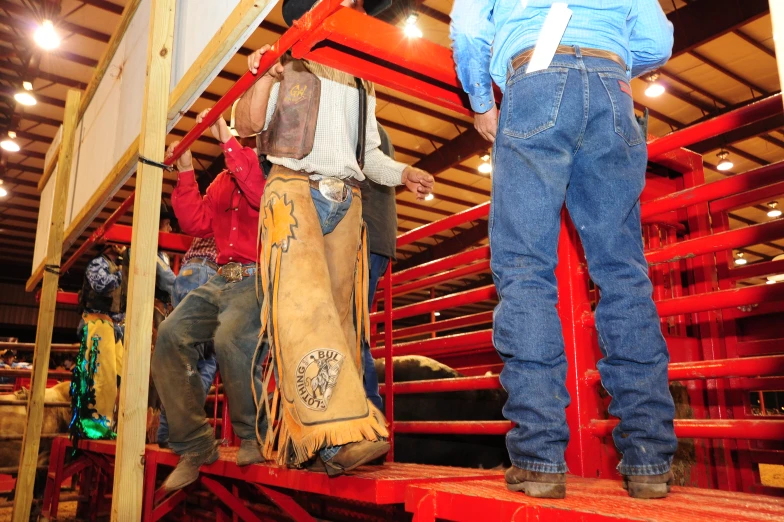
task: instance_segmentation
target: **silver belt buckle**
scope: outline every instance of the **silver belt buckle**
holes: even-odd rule
[[[243,279],[242,270],[242,265],[239,263],[228,263],[222,267],[221,271],[221,275],[229,282],[238,282]]]
[[[347,197],[347,192],[345,189],[346,185],[342,180],[335,178],[323,178],[319,180],[319,192],[327,199],[333,202],[340,203],[344,202]]]

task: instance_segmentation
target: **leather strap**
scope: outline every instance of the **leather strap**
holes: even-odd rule
[[[612,52],[598,49],[586,48],[581,47],[580,52],[583,57],[592,57],[608,59],[616,63],[626,70],[626,66],[624,60],[619,56]],[[512,70],[510,74],[513,73],[522,66],[528,63],[533,55],[534,48],[530,48],[519,53],[512,59],[511,66]],[[570,55],[575,55],[575,49],[573,46],[559,45],[555,54]]]
[[[366,134],[367,110],[367,96],[365,87],[361,79],[355,76],[355,82],[357,86],[359,98],[359,106],[358,137],[356,152],[357,161],[360,169],[364,169],[365,156],[366,152]]]

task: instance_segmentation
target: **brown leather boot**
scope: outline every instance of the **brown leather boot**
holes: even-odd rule
[[[522,492],[529,496],[537,498],[549,498],[560,499],[565,498],[566,490],[566,481],[564,473],[548,473],[529,471],[513,466],[506,471],[505,477],[509,491]]]
[[[665,498],[669,492],[673,477],[672,473],[669,470],[667,473],[656,475],[624,475],[623,486],[628,492],[630,497],[641,499],[650,499]]]
[[[308,467],[309,470],[314,471],[325,472],[331,477],[339,476],[381,457],[388,453],[390,446],[387,441],[372,441],[365,440],[357,442],[351,443],[344,445],[334,457],[328,461],[324,462],[318,455],[315,462]]]

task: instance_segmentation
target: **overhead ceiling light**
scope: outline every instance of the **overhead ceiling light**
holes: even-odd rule
[[[734,261],[735,265],[737,265],[741,266],[747,264],[747,260],[744,258],[744,254],[742,252],[738,252]]]
[[[435,313],[434,311],[434,316],[437,317],[438,317],[442,314],[440,312],[436,311]]]
[[[5,150],[9,152],[20,152],[20,146],[13,140],[17,135],[13,132],[9,132],[7,138],[0,143],[0,147]]]
[[[784,282],[784,273],[781,274],[773,275],[767,277],[767,284],[773,284],[779,282]],[[781,254],[774,257],[771,261],[779,261],[784,260],[784,254]]]
[[[771,284],[776,284],[777,281],[769,278],[768,279],[766,282],[766,284],[770,285]]]
[[[434,199],[434,195],[435,194],[431,193],[426,196],[425,196],[424,200],[426,201],[430,201]]]
[[[33,86],[31,82],[27,81],[23,81],[23,86],[24,90],[28,91],[32,91],[33,90]]]
[[[770,209],[767,213],[767,216],[771,218],[777,218],[781,216],[782,215],[782,211],[781,210],[777,208],[779,204],[775,201],[767,203],[767,207]]]
[[[490,161],[490,154],[486,154],[481,157],[483,163],[481,163],[477,169],[479,173],[484,174],[488,174],[492,173],[492,165]]]
[[[24,91],[19,91],[14,95],[14,99],[19,103],[23,105],[28,106],[36,105],[37,101],[35,97],[30,92]]]
[[[7,190],[6,189],[2,187],[3,182],[4,181],[0,180],[0,198],[6,197],[8,194]]]
[[[411,13],[407,18],[405,22],[404,29],[404,33],[407,37],[412,38],[421,38],[423,34],[421,30],[416,24],[418,17],[418,13]]]
[[[662,84],[658,82],[659,74],[653,74],[648,77],[649,84],[645,92],[646,96],[654,98],[661,96],[665,92],[665,88]]]
[[[722,172],[730,170],[734,167],[734,163],[729,159],[729,153],[725,150],[722,149],[717,156],[720,160],[717,166],[717,169]]]
[[[60,46],[60,39],[55,30],[52,21],[48,20],[44,20],[34,33],[34,40],[43,50],[52,50]]]

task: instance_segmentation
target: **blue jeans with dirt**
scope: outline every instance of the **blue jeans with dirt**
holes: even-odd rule
[[[489,229],[492,271],[499,297],[494,317],[493,342],[505,365],[500,380],[509,397],[502,412],[515,426],[506,437],[512,464],[522,469],[548,473],[566,472],[564,452],[570,437],[564,409],[571,403],[565,383],[567,368],[561,325],[556,309],[558,298],[555,275],[561,211],[564,203],[580,236],[591,276],[601,295],[595,314],[600,347],[604,357],[598,364],[603,386],[612,397],[608,412],[621,419],[612,436],[623,457],[618,469],[623,475],[654,475],[668,472],[677,444],[673,429],[674,405],[668,387],[667,369],[669,354],[660,328],[642,243],[639,198],[644,185],[647,159],[646,139],[635,117],[632,96],[625,70],[611,60],[581,56],[578,48],[575,56],[557,54],[548,69],[526,75],[524,66],[510,74],[501,110],[494,152],[494,169]]]
[[[182,266],[174,282],[172,297],[172,306],[176,307],[185,297],[191,291],[205,284],[217,272],[208,264],[204,258],[193,258]],[[211,341],[202,347],[205,358],[199,360],[197,366],[206,394],[210,388],[217,372],[217,364]],[[168,420],[163,406],[160,413],[157,440],[159,444],[168,442],[169,436]]]
[[[379,392],[379,388],[378,377],[375,368],[374,360],[370,351],[370,345],[367,343],[363,343],[363,355],[364,374],[363,383],[368,398],[379,410],[384,411],[383,402]],[[369,286],[368,305],[372,305],[377,286],[381,278],[386,272],[390,259],[386,256],[370,253],[369,256]]]

